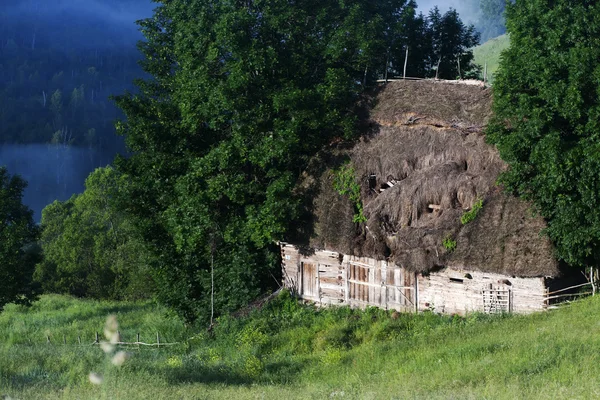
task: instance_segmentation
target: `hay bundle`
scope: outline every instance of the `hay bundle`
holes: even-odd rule
[[[506,167],[495,149],[484,141],[483,128],[490,115],[491,91],[477,86],[454,85],[424,81],[389,83],[378,96],[376,105],[370,114],[375,124],[372,133],[347,152],[361,183],[364,212],[368,222],[359,229],[351,221],[354,207],[333,191],[331,172],[322,175],[320,193],[314,201],[317,224],[313,245],[355,255],[389,259],[404,267],[423,272],[439,266],[450,266],[523,276],[552,276],[558,273],[550,242],[539,235],[545,224],[541,218],[530,216],[528,203],[500,193],[495,183],[499,175]],[[463,226],[460,218],[479,198],[484,202],[484,208],[475,221]],[[450,253],[442,244],[446,237],[457,241],[457,249]]]

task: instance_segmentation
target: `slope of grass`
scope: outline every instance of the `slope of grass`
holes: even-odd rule
[[[501,52],[505,49],[509,47],[510,43],[509,36],[506,34],[489,40],[473,49],[474,57],[474,63],[482,66],[482,71],[485,64],[487,62],[488,80],[493,84],[494,75],[499,66]]]
[[[600,298],[590,298],[570,304],[559,310],[528,316],[502,315],[498,316],[472,315],[465,318],[432,314],[400,315],[374,309],[360,311],[343,308],[318,310],[313,307],[298,305],[285,293],[265,308],[242,318],[221,318],[213,332],[184,327],[176,318],[163,316],[164,310],[148,304],[113,304],[109,306],[54,296],[45,298],[30,311],[11,306],[0,317],[0,393],[23,399],[119,398],[124,399],[254,399],[320,399],[324,398],[369,399],[392,398],[455,399],[597,398],[600,394],[600,351]],[[131,358],[120,368],[111,366],[97,346],[29,344],[23,338],[38,336],[44,320],[58,303],[62,303],[69,314],[78,313],[84,320],[66,318],[56,322],[55,329],[66,334],[81,323],[90,329],[100,324],[105,312],[115,312],[125,334],[135,324],[146,326],[148,332],[158,329],[171,329],[172,339],[182,344],[158,349],[130,348]],[[88,383],[88,371],[104,371],[104,383],[98,386]],[[21,333],[5,341],[14,329]]]

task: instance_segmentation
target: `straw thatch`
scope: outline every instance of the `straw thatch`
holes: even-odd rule
[[[344,253],[381,259],[386,258],[408,269],[424,272],[443,266],[500,273],[524,277],[558,275],[558,269],[551,245],[540,233],[545,224],[541,217],[532,217],[528,203],[502,193],[495,184],[498,176],[506,167],[495,149],[484,141],[483,130],[491,112],[491,90],[482,87],[426,81],[403,81],[388,83],[376,98],[376,104],[370,114],[372,131],[347,152],[361,183],[364,214],[368,221],[360,227],[352,223],[353,205],[333,190],[331,169],[319,177],[320,187],[314,201],[315,227],[311,245]],[[484,207],[475,220],[464,226],[460,220],[463,213],[471,208],[478,199],[483,199]],[[455,252],[448,252],[442,244],[445,238],[456,240],[457,246]],[[386,182],[391,182],[395,185],[389,188]]]

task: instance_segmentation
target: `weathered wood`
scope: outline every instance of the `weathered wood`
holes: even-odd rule
[[[572,286],[565,288],[560,289],[546,294],[550,296],[567,290],[585,286],[592,284],[589,282],[588,282],[581,284]]]
[[[502,275],[475,271],[446,268],[426,276],[419,275],[394,265],[389,265],[386,261],[346,255],[328,251],[318,251],[310,256],[301,256],[293,246],[285,245],[281,249],[283,259],[284,283],[286,287],[295,288],[301,298],[323,304],[346,304],[352,306],[372,305],[388,309],[415,311],[433,308],[436,312],[464,314],[468,312],[504,310],[527,313],[548,308],[548,293],[544,278],[515,278]]]
[[[575,293],[558,295],[547,297],[547,300],[555,299],[560,298],[568,297],[586,295],[591,294],[594,292],[590,291],[589,292]]]
[[[407,65],[409,50],[408,46],[407,45],[406,50],[405,59],[403,73],[403,79],[406,79],[406,73]]]

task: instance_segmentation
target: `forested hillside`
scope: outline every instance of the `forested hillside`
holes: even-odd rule
[[[79,2],[72,0],[65,0],[49,3],[37,0],[21,1],[3,1],[0,11],[0,164],[8,167],[11,172],[21,174],[30,182],[25,201],[39,214],[42,207],[56,199],[66,199],[73,193],[83,190],[83,181],[93,168],[110,163],[117,152],[124,152],[123,140],[115,135],[114,120],[122,116],[109,97],[133,89],[133,80],[143,75],[138,65],[139,55],[134,46],[141,37],[134,23],[135,20],[150,15],[152,6],[149,0],[121,1],[106,0]]]

